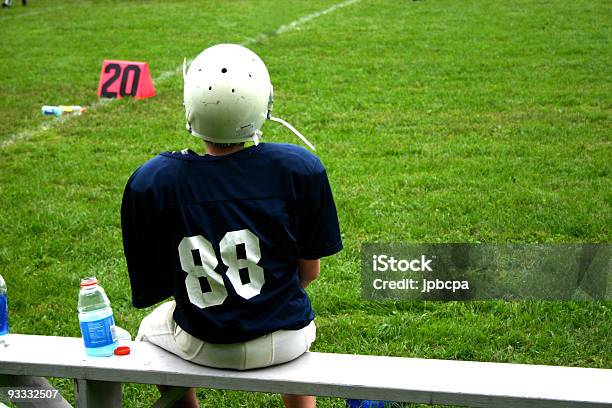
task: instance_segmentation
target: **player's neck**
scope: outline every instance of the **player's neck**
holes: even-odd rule
[[[239,144],[227,147],[219,147],[214,145],[210,143],[205,143],[205,150],[207,154],[214,156],[221,156],[230,154],[238,151],[244,149],[244,143]]]

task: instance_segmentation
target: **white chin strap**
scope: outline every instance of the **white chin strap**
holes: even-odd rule
[[[306,137],[301,134],[297,129],[283,119],[275,117],[269,115],[268,118],[269,119],[273,121],[277,122],[283,125],[293,132],[296,136],[302,140],[306,145],[314,151],[316,151],[316,149],[314,145],[308,141]]]

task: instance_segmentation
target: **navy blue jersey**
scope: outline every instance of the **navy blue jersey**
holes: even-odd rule
[[[177,305],[173,318],[182,329],[204,341],[214,343],[242,342],[282,329],[299,329],[305,327],[314,317],[310,302],[301,285],[296,259],[316,259],[339,252],[342,247],[336,211],[326,172],[318,158],[304,149],[295,145],[262,143],[225,156],[198,155],[190,151],[182,153],[163,153],[145,163],[130,177],[124,192],[121,213],[124,248],[131,284],[134,307],[144,308],[173,296]]]

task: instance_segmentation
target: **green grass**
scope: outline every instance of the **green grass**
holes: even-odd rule
[[[361,301],[359,291],[359,247],[364,242],[610,242],[612,221],[611,144],[612,3],[605,1],[392,1],[364,0],[314,20],[293,31],[272,35],[276,27],[335,4],[333,0],[275,2],[271,1],[32,1],[29,6],[0,11],[0,25],[5,36],[0,47],[0,143],[53,120],[39,115],[42,104],[94,104],[102,59],[147,60],[154,78],[216,42],[241,42],[267,32],[269,36],[249,46],[265,60],[275,86],[275,113],[295,124],[317,147],[317,152],[327,167],[338,209],[346,250],[324,261],[322,276],[309,290],[317,315],[318,337],[313,350],[401,356],[528,363],[612,368],[611,302],[424,302],[402,303]],[[76,307],[79,278],[96,274],[111,298],[118,323],[134,334],[145,312],[131,308],[128,276],[122,251],[119,209],[124,182],[138,165],[161,151],[189,147],[201,151],[201,142],[185,135],[181,77],[175,75],[156,83],[157,97],[143,101],[124,100],[105,105],[2,148],[0,163],[0,271],[9,285],[11,331],[19,333],[79,336]],[[203,407],[281,406],[278,396],[202,389],[199,393]],[[131,384],[124,387],[125,406],[138,407],[155,399],[154,387]],[[279,125],[267,124],[263,129],[267,141],[300,142]],[[343,407],[340,399],[321,398],[320,407]],[[69,398],[71,382],[55,380]]]

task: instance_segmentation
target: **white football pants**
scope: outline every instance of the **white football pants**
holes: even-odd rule
[[[291,361],[306,352],[316,337],[316,327],[313,320],[308,326],[298,330],[280,330],[246,342],[226,344],[218,344],[208,343],[196,338],[185,331],[177,325],[173,318],[173,313],[176,306],[175,301],[168,301],[156,308],[142,320],[136,340],[150,342],[184,359],[205,366],[243,370],[265,367]]]

